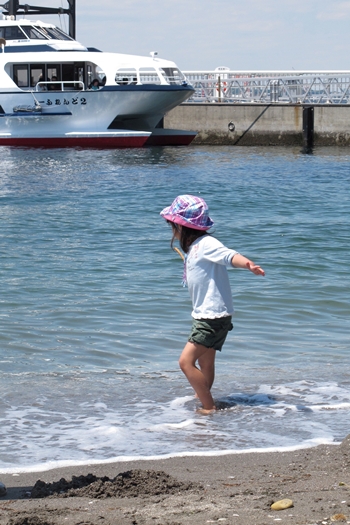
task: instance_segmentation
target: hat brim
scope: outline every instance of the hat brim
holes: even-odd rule
[[[210,223],[206,226],[200,226],[192,224],[189,220],[187,220],[183,217],[169,213],[171,206],[164,209],[160,212],[160,214],[164,219],[177,224],[191,228],[197,230],[204,231],[208,230],[213,226],[214,222],[210,219],[209,218]]]

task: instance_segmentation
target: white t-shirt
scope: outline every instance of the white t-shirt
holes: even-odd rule
[[[232,268],[232,257],[239,252],[226,248],[220,241],[209,235],[205,235],[193,242],[187,255],[186,264],[186,275],[187,283],[192,301],[193,308],[192,317],[196,319],[213,319],[232,315],[234,310],[233,306],[232,295],[228,276],[227,267]]]

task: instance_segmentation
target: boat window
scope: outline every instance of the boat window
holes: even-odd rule
[[[118,68],[115,78],[115,82],[120,85],[127,85],[136,84],[137,82],[137,73],[135,68],[120,68],[119,70]]]
[[[164,77],[166,81],[170,84],[174,84],[178,85],[182,83],[185,79],[184,75],[178,69],[174,68],[162,68],[160,70]]]
[[[96,66],[95,69],[95,77],[97,77],[98,78],[101,85],[105,85],[106,81],[106,77],[105,73],[101,68],[100,66]]]
[[[53,77],[57,77],[54,79],[58,81],[61,80],[61,65],[59,64],[48,64],[47,67],[47,74],[48,80],[53,80]]]
[[[143,84],[160,84],[161,82],[157,72],[155,68],[149,67],[144,67],[139,69],[140,77],[140,82]]]
[[[62,40],[68,40],[73,41],[75,40],[59,28],[57,27],[55,27],[55,32],[59,34]]]
[[[12,26],[8,27],[0,27],[0,37],[5,39],[6,40],[27,40],[28,38],[23,32],[20,27],[16,26]]]
[[[46,81],[47,79],[45,75],[45,65],[43,64],[33,64],[31,65],[30,66],[30,72],[31,86],[34,87],[40,81]]]
[[[61,40],[73,40],[67,35],[62,31],[57,28],[47,27],[37,27],[37,29],[41,31],[46,37],[50,39]]]
[[[23,65],[19,64],[15,64],[14,66],[13,64],[13,79],[15,83],[16,83],[18,87],[28,87],[29,85],[28,65],[24,64]]]
[[[41,39],[45,40],[46,38],[43,34],[33,27],[29,26],[22,26],[22,30],[25,32],[29,39]]]
[[[68,82],[74,80],[74,64],[62,64],[62,80]]]
[[[12,64],[12,77],[17,86],[24,88],[30,87],[35,88],[39,82],[38,90],[52,90],[56,89],[71,90],[79,90],[84,89],[85,81],[85,64],[82,62],[73,62],[73,63],[23,64]]]
[[[106,83],[106,75],[104,71],[103,71],[101,67],[93,63],[86,63],[86,67],[87,85],[90,86],[95,78],[96,79],[98,80],[100,86],[104,86]]]
[[[93,79],[93,69],[91,64],[87,64],[86,68],[87,80],[87,85],[89,86],[91,83]]]
[[[61,79],[64,83],[64,90],[69,90],[80,89],[84,88],[84,63],[67,63],[62,65],[62,75]]]
[[[77,66],[75,69],[75,75],[74,80],[77,80],[81,82],[84,82],[84,66]]]
[[[37,29],[44,34],[47,39],[51,39],[51,38],[47,30],[47,28],[42,27],[38,27]]]

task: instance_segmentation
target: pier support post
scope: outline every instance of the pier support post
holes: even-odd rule
[[[314,107],[310,106],[304,106],[303,109],[303,145],[305,150],[308,150],[312,148],[314,144]]]

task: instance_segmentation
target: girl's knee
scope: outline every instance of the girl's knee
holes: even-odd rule
[[[179,361],[178,361],[180,369],[184,372],[188,365],[187,364],[187,359],[182,356],[180,356]]]
[[[181,355],[178,362],[179,364],[179,366],[183,373],[185,373],[189,371],[193,368],[195,367],[195,366],[191,359],[186,355]]]

